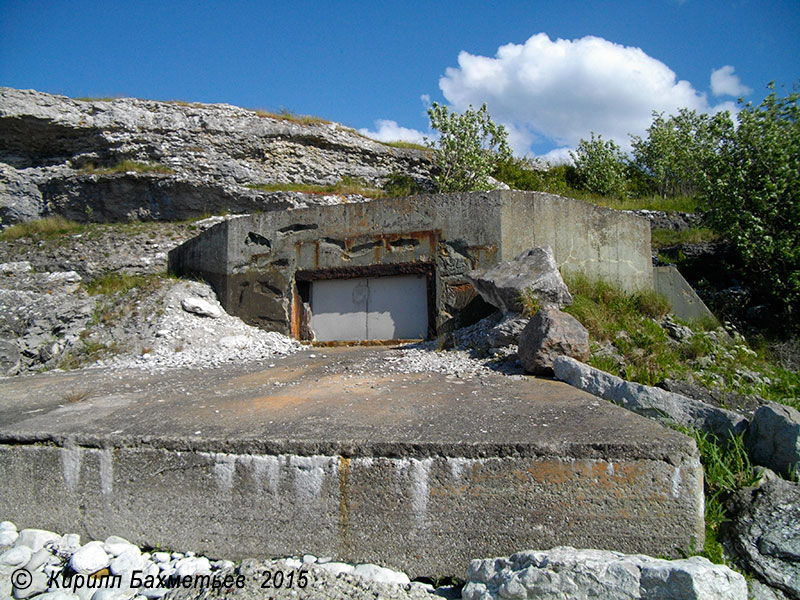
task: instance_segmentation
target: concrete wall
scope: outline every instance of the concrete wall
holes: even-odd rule
[[[716,318],[691,286],[681,274],[675,266],[658,266],[653,269],[655,290],[666,297],[670,303],[673,314],[679,318],[689,322],[697,322],[707,320],[717,322]]]
[[[358,277],[406,273],[416,265],[425,264],[434,268],[430,284],[432,336],[457,327],[482,309],[482,302],[463,275],[467,270],[491,266],[538,245],[551,245],[560,267],[610,279],[629,289],[653,288],[648,221],[635,215],[598,207],[582,201],[531,192],[497,191],[457,194],[419,196],[264,213],[234,219],[218,225],[170,252],[170,268],[176,272],[205,277],[215,288],[226,310],[258,326],[299,336],[304,329],[304,291],[297,281],[334,277]]]
[[[0,446],[0,502],[4,518],[56,531],[78,533],[88,539],[102,539],[114,533],[138,544],[188,549],[219,558],[277,557],[306,552],[354,562],[376,562],[408,572],[410,576],[462,576],[469,559],[565,545],[671,557],[703,543],[702,468],[696,456],[677,455],[671,460],[500,456],[488,458],[426,457],[413,458],[275,455],[251,455],[167,450],[149,447],[91,448],[30,444]]]
[[[553,249],[557,264],[562,271],[577,271],[615,283],[629,290],[653,288],[652,271],[650,225],[646,219],[579,200],[543,193],[508,192],[502,208],[502,260],[510,260],[519,253],[536,246],[549,246]]]

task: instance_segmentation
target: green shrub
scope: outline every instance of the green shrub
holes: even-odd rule
[[[489,115],[486,103],[476,110],[471,106],[461,114],[449,111],[448,107],[434,103],[428,110],[431,128],[440,132],[439,140],[427,142],[433,151],[434,177],[440,192],[460,192],[490,189],[489,178],[498,162],[510,158],[511,150],[507,142],[508,133],[502,125],[495,124]]]
[[[619,145],[612,140],[604,141],[600,135],[596,136],[592,131],[590,140],[581,139],[575,152],[570,152],[581,187],[592,193],[620,198],[628,197],[626,176],[628,162]]]
[[[395,173],[390,174],[383,186],[383,191],[390,197],[400,197],[421,194],[425,191],[421,185],[416,180],[410,176],[402,173]]]
[[[771,92],[759,106],[744,105],[738,115],[739,126],[734,129],[732,125],[725,129],[723,141],[718,152],[708,159],[702,187],[702,199],[709,210],[707,219],[711,226],[729,241],[741,257],[741,274],[745,276],[746,282],[784,310],[789,319],[788,325],[798,326],[798,307],[800,303],[800,108],[798,91],[779,99],[770,84]]]

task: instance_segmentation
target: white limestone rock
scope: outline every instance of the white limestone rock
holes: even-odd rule
[[[83,546],[72,555],[69,562],[70,567],[77,573],[86,574],[94,573],[110,565],[110,558],[103,548],[103,542],[89,542]]]
[[[29,547],[24,546],[15,546],[0,554],[0,574],[10,574],[15,570],[27,564],[31,559],[33,552]]]
[[[357,565],[352,572],[354,575],[377,582],[389,584],[404,585],[411,583],[409,577],[404,573],[400,572],[373,564],[366,563]]]
[[[184,311],[199,315],[199,316],[213,318],[218,318],[222,316],[222,310],[210,302],[201,298],[195,297],[188,297],[182,300],[181,305]]]
[[[671,561],[644,556],[597,550],[579,550],[569,547],[558,547],[548,551],[528,551],[515,554],[510,557],[471,561],[467,574],[467,582],[462,592],[463,600],[490,600],[520,598],[535,598],[539,600],[586,600],[600,598],[607,600],[665,599],[672,598],[686,600],[747,600],[747,585],[743,576],[722,565],[716,565],[701,557]]]
[[[15,546],[26,546],[34,552],[42,548],[47,544],[56,540],[60,539],[60,536],[50,531],[37,529],[24,529],[19,532],[19,536],[15,542]]]

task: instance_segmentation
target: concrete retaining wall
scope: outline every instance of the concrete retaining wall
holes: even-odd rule
[[[673,557],[694,540],[695,547],[703,547],[702,469],[696,456],[677,455],[670,461],[649,459],[609,461],[594,458],[520,457],[465,458],[437,456],[428,458],[259,455],[172,451],[151,447],[89,448],[33,444],[0,446],[0,505],[2,517],[58,531],[78,532],[90,540],[117,533],[137,544],[196,550],[211,557],[285,556],[305,552],[346,560],[376,562],[408,572],[412,577],[460,575],[471,558],[505,555],[524,549],[544,549],[563,544]]]

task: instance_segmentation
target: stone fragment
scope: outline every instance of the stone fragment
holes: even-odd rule
[[[743,576],[722,565],[716,565],[701,557],[670,561],[641,555],[628,555],[616,552],[596,550],[579,550],[569,547],[558,547],[547,551],[526,551],[504,558],[473,560],[468,567],[467,582],[461,593],[464,600],[486,600],[535,598],[539,600],[587,600],[594,597],[609,600],[660,599],[703,600],[747,600],[747,585]]]
[[[139,548],[132,546],[132,548],[122,552],[112,559],[109,566],[111,573],[115,575],[127,576],[135,570],[141,570],[144,563]]]
[[[210,302],[201,298],[193,297],[189,297],[182,300],[181,305],[184,311],[199,315],[200,316],[212,318],[218,318],[222,316],[222,311]]]
[[[500,321],[489,330],[487,337],[490,348],[500,348],[519,344],[519,338],[521,333],[529,322],[529,318],[521,316],[515,313],[506,313]]]
[[[403,585],[410,583],[409,577],[404,573],[400,572],[373,564],[367,563],[356,565],[351,574],[364,578],[381,583]]]
[[[666,425],[672,423],[712,433],[722,439],[741,433],[747,428],[747,422],[745,418],[733,412],[708,405],[700,401],[692,399],[657,388],[627,381],[566,356],[560,356],[553,361],[554,377],[587,392],[608,400],[638,414],[655,420]]]
[[[21,588],[14,586],[12,592],[12,596],[18,600],[23,600],[38,595],[47,590],[48,577],[43,572],[37,571],[30,572],[30,580],[29,584]]]
[[[565,355],[584,361],[590,353],[588,332],[576,318],[553,307],[544,307],[535,314],[520,334],[518,354],[521,364],[527,372],[539,375],[553,375],[553,361],[559,356]]]
[[[138,554],[142,554],[138,547],[121,537],[117,536],[110,536],[105,541],[103,547],[106,552],[107,553],[113,556],[118,556],[123,553],[129,552],[134,549]]]
[[[800,412],[791,407],[777,403],[771,402],[757,409],[747,431],[745,443],[752,461],[787,476],[800,469]]]
[[[33,553],[29,547],[25,546],[15,546],[0,554],[0,574],[9,574],[16,569],[21,567],[29,562]]]
[[[465,275],[485,301],[505,312],[523,312],[524,307],[520,300],[526,290],[538,298],[544,306],[553,305],[563,307],[572,303],[572,298],[557,268],[551,247],[532,248],[522,253],[511,261],[500,263],[486,270],[472,270]]]
[[[94,573],[109,566],[110,564],[110,558],[103,548],[103,542],[89,542],[83,546],[72,555],[69,562],[70,567],[77,573],[88,574]]]
[[[731,520],[725,528],[723,538],[726,547],[738,560],[742,566],[753,572],[770,587],[778,588],[792,598],[800,598],[800,499],[800,484],[777,478],[771,478],[758,486],[741,490],[733,496],[728,506]]]
[[[48,543],[59,539],[61,536],[47,530],[33,529],[24,529],[19,532],[19,536],[15,542],[15,546],[25,545],[34,552],[44,547]]]

